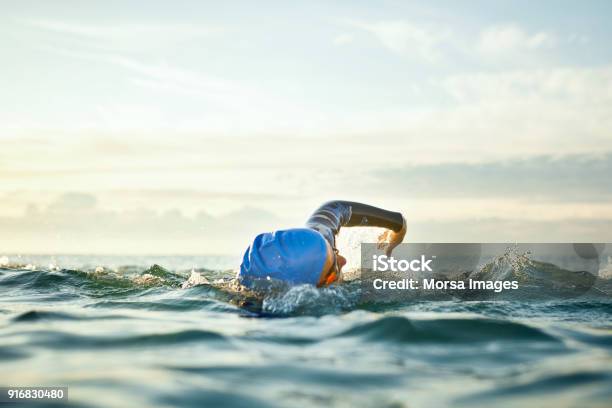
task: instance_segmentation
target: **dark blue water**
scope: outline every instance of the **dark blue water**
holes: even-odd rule
[[[577,297],[563,299],[512,297],[499,300],[438,300],[422,297],[390,301],[364,301],[358,281],[325,289],[302,287],[257,298],[232,291],[231,279],[236,259],[219,257],[0,257],[0,361],[2,365],[1,386],[68,385],[70,406],[115,407],[147,406],[336,407],[541,406],[610,407],[612,399],[612,307],[610,279],[599,278],[593,289]]]

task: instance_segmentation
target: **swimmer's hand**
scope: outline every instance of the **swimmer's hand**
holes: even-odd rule
[[[403,225],[400,231],[396,232],[392,230],[387,230],[381,234],[378,238],[378,249],[384,249],[387,256],[390,256],[394,248],[401,244],[405,236],[407,228],[405,219],[403,219]]]

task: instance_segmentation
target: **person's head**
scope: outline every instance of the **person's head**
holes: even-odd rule
[[[298,228],[268,233],[259,234],[245,252],[238,274],[238,278],[243,285],[250,287],[258,280],[276,279],[292,285],[303,284],[310,284],[320,286],[332,283],[338,279],[341,267],[345,262],[344,258],[338,256],[331,246],[320,233],[314,230],[305,228]]]
[[[325,241],[327,246],[326,260],[321,273],[319,279],[317,286],[324,286],[341,280],[341,272],[342,268],[346,263],[346,259],[338,253],[337,249],[332,247],[327,241]]]

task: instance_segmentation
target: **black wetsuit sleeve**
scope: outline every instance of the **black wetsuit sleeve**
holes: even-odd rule
[[[363,226],[382,227],[398,232],[402,229],[404,221],[401,213],[389,211],[376,207],[360,203],[345,201],[331,201],[324,204],[315,211],[309,218],[306,224],[307,227],[317,230],[334,246],[335,244],[335,235],[339,232],[341,227]]]

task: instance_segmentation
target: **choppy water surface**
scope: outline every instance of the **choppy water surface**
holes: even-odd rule
[[[71,406],[290,406],[294,407],[315,406],[429,407],[440,406],[544,406],[609,407],[612,400],[612,308],[610,278],[600,278],[590,292],[568,300],[512,298],[497,300],[431,300],[422,297],[389,302],[363,300],[358,282],[320,290],[303,286],[257,299],[232,292],[224,282],[233,275],[237,259],[208,257],[50,257],[0,256],[0,361],[2,365],[2,385],[68,385]]]

